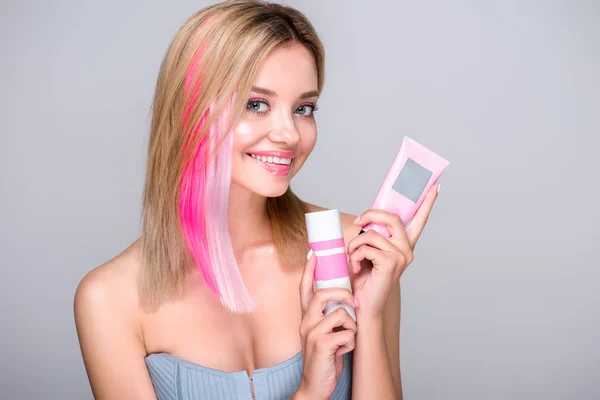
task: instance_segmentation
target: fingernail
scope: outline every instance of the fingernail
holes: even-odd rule
[[[441,185],[442,184],[438,184],[437,193],[439,194],[440,189]]]
[[[359,305],[358,301],[356,297],[356,296],[353,297],[353,301],[356,309],[357,307],[358,309]]]
[[[313,253],[313,251],[311,248],[309,252],[308,251],[307,260],[308,260],[310,259]]]
[[[356,224],[358,224],[356,223],[360,220],[360,216],[356,217],[356,218],[353,223]]]

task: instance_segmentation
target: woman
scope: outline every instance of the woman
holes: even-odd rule
[[[313,289],[314,256],[308,254],[304,213],[323,209],[303,202],[290,191],[290,180],[300,169],[315,145],[317,132],[314,114],[323,85],[324,57],[323,47],[309,21],[300,12],[285,6],[257,1],[229,1],[200,10],[181,27],[171,44],[161,66],[155,94],[143,205],[142,237],[114,259],[86,274],[75,294],[75,316],[82,353],[94,395],[98,399],[280,399],[383,399],[402,398],[399,359],[400,275],[413,258],[412,252],[438,192],[435,185],[407,231],[398,217],[380,210],[368,210],[358,218],[343,214],[343,229],[349,255],[354,297],[348,289]],[[342,301],[356,308],[356,323],[342,307],[325,317],[323,311],[327,301]],[[385,224],[392,235],[389,240],[374,232],[358,235],[361,227],[370,222]]]

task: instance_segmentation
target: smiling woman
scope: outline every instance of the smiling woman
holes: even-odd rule
[[[399,309],[398,277],[412,258],[412,248],[424,223],[413,225],[414,237],[407,236],[393,215],[382,212],[367,212],[361,217],[364,224],[374,222],[388,226],[395,232],[389,240],[370,232],[355,239],[360,229],[353,216],[342,214],[343,235],[353,263],[370,262],[372,268],[356,269],[355,298],[347,288],[314,289],[314,257],[305,258],[308,248],[304,213],[323,210],[300,200],[290,189],[290,182],[304,164],[318,139],[315,112],[323,85],[324,51],[316,32],[305,16],[293,8],[261,1],[241,0],[220,3],[196,12],[177,32],[162,63],[155,92],[143,205],[143,226],[141,238],[112,260],[90,271],[80,283],[75,298],[75,318],[84,361],[95,397],[99,399],[217,399],[298,399],[401,398],[400,372],[398,356]],[[356,322],[343,307],[325,316],[322,312],[329,301],[343,302],[356,309]],[[435,198],[430,194],[418,219],[424,221]]]
[[[251,89],[245,112],[233,129],[233,150],[232,183],[243,187],[247,190],[265,197],[274,198],[281,196],[289,189],[290,181],[302,166],[316,143],[317,129],[314,114],[318,97],[318,75],[314,57],[304,45],[297,43],[288,45],[279,47],[271,52],[258,72],[254,85]]]

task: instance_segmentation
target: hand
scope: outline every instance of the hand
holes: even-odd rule
[[[348,253],[354,275],[353,282],[354,295],[360,308],[357,312],[357,319],[359,314],[378,317],[382,317],[384,307],[391,293],[392,286],[396,284],[404,271],[414,258],[413,251],[426,223],[438,193],[439,184],[431,188],[422,204],[406,230],[399,216],[383,210],[371,209],[362,214],[355,220],[355,224],[362,226],[371,223],[385,225],[390,235],[389,239],[374,231],[368,231],[351,240],[348,245]]]
[[[314,290],[314,274],[316,259],[315,253],[309,253],[310,257],[307,261],[303,274],[300,286],[300,296],[303,317],[300,326],[300,335],[302,344],[303,362],[303,375],[298,392],[311,399],[329,399],[333,392],[343,369],[343,354],[353,350],[355,346],[356,323],[342,306],[325,317],[323,313],[329,301],[342,301],[352,307],[356,307],[350,290],[343,288],[330,288]],[[335,329],[342,326],[345,330]]]

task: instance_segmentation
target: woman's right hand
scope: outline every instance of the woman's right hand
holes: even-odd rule
[[[344,288],[327,288],[314,290],[314,272],[317,258],[311,250],[305,266],[300,286],[300,296],[302,311],[302,320],[300,326],[300,335],[302,343],[303,365],[303,376],[297,394],[312,399],[329,399],[333,392],[343,369],[344,354],[353,350],[355,346],[356,323],[343,307],[338,308],[327,316],[323,316],[328,301],[338,301],[343,302],[354,308],[356,307],[351,291]],[[338,330],[337,327],[343,327],[345,330]]]

